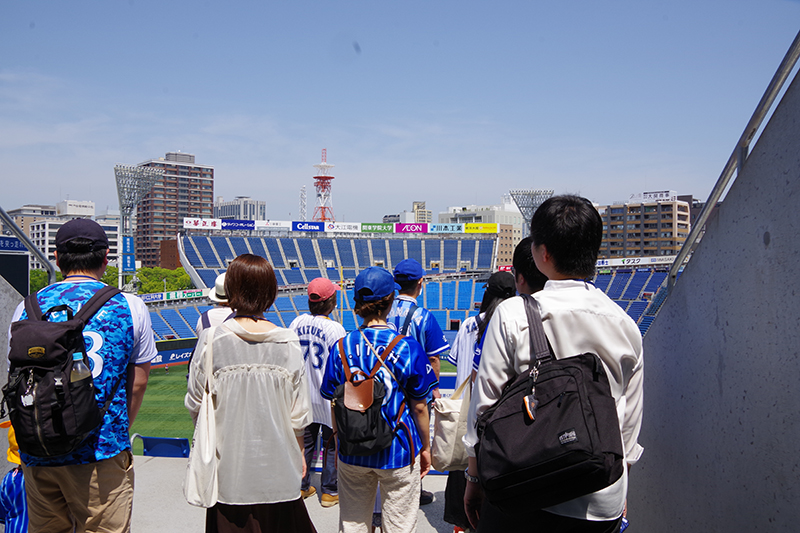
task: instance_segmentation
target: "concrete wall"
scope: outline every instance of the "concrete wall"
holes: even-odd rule
[[[632,469],[628,503],[631,530],[653,532],[694,531],[711,532],[800,531],[800,261],[800,82],[795,79],[770,121],[683,274],[645,338],[645,415],[640,441],[645,448],[643,459]]]

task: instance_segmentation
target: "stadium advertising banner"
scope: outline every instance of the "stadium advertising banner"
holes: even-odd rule
[[[251,220],[242,220],[222,219],[221,224],[221,228],[224,230],[243,230],[250,231],[255,230],[255,222]]]
[[[204,289],[192,289],[190,290],[172,291],[164,293],[166,300],[173,300],[193,298],[199,298],[204,296]]]
[[[144,294],[138,296],[146,303],[162,301],[165,299],[165,293],[153,293],[149,294]]]
[[[434,224],[429,224],[428,233],[464,233],[464,225],[460,223],[454,224],[447,224],[438,223]]]
[[[222,223],[221,219],[208,219],[192,218],[184,217],[184,229],[222,229]]]
[[[194,350],[190,348],[184,348],[182,349],[160,350],[156,356],[151,362],[151,365],[156,366],[171,364],[184,363],[188,362]]]
[[[325,232],[336,232],[357,233],[361,232],[361,223],[345,223],[327,222],[325,225]]]
[[[464,233],[477,233],[494,234],[498,233],[498,223],[465,223],[464,226]]]
[[[659,256],[657,257],[634,257],[615,259],[601,259],[596,262],[596,267],[609,267],[632,266],[644,266],[667,265],[671,265],[674,261],[676,256]]]
[[[394,225],[390,223],[361,223],[361,233],[394,233]]]
[[[293,220],[291,230],[294,231],[306,231],[321,232],[325,230],[323,222],[294,221]]]
[[[395,223],[395,233],[428,233],[428,223]]]
[[[4,237],[0,239],[0,250],[5,251],[18,251],[25,252],[28,250],[24,245],[19,239],[10,237]]]
[[[260,220],[256,220],[255,223],[255,229],[258,230],[280,229],[284,229],[288,230],[292,228],[292,224],[290,221],[261,220]]]

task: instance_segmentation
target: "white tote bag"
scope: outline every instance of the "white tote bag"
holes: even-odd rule
[[[450,398],[439,398],[433,401],[434,419],[434,433],[432,447],[432,464],[437,471],[466,470],[468,463],[468,456],[461,438],[466,434],[468,413],[471,394],[470,376],[465,381],[456,389]]]
[[[206,382],[196,423],[184,484],[184,494],[188,503],[201,507],[209,508],[217,504],[218,492],[216,434],[215,414],[211,392],[213,385],[213,338],[216,328],[212,328],[208,333],[209,342],[205,352],[203,366]]]

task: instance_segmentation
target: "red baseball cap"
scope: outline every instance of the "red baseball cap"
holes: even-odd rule
[[[340,290],[340,287],[326,278],[318,277],[311,281],[308,286],[308,297],[311,302],[320,302],[328,299],[335,294],[336,290]]]

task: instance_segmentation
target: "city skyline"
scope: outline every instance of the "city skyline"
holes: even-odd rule
[[[334,178],[332,200],[336,220],[374,222],[423,200],[434,214],[456,205],[495,205],[510,188],[546,188],[582,194],[603,206],[643,191],[672,190],[705,200],[770,79],[797,32],[800,2],[785,0],[652,4],[621,2],[600,6],[588,1],[554,5],[518,2],[490,6],[475,2],[407,3],[400,5],[307,3],[294,5],[161,3],[137,0],[125,3],[3,3],[0,10],[0,157],[4,162],[2,207],[8,211],[26,204],[53,204],[66,199],[95,201],[98,212],[118,208],[112,170],[115,164],[134,165],[178,150],[194,154],[198,163],[215,167],[215,197],[247,196],[267,202],[267,217],[280,220],[298,219],[299,189],[305,184],[309,199],[306,217],[313,215],[313,167],[326,147]]]

